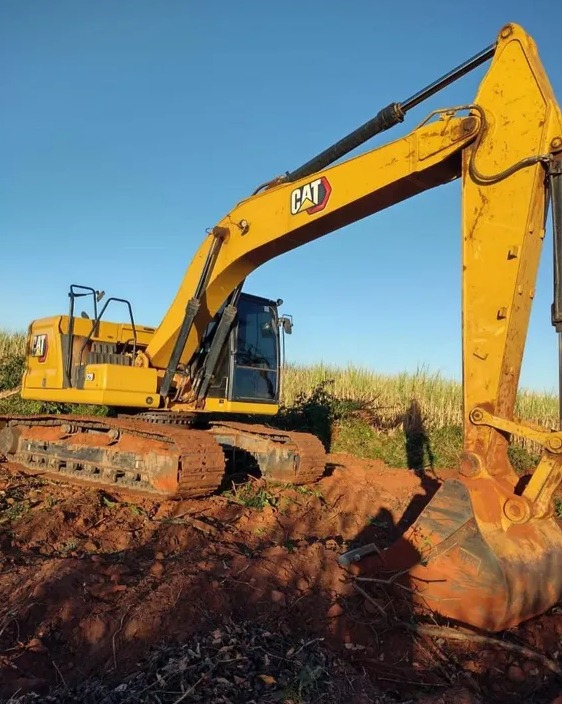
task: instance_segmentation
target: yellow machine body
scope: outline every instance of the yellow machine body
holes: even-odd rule
[[[57,316],[34,321],[29,328],[27,359],[21,394],[22,398],[53,402],[148,407],[156,405],[157,393],[157,374],[155,369],[105,363],[86,364],[83,388],[68,385],[65,378],[63,344],[69,333],[69,316]],[[91,343],[83,354],[86,362],[92,344],[104,344],[125,343],[132,338],[133,332],[131,325],[100,320],[96,334],[91,337]],[[80,354],[81,345],[90,335],[92,324],[90,319],[74,318],[74,344],[76,356]],[[137,331],[139,345],[146,346],[153,335],[153,329],[140,327]],[[135,361],[130,357],[130,365]]]
[[[95,334],[91,335],[92,319],[75,318],[73,335],[74,355],[84,361],[83,380],[79,387],[68,382],[65,370],[65,342],[68,337],[70,320],[68,316],[57,316],[34,321],[29,327],[26,363],[21,392],[22,398],[57,403],[113,406],[127,408],[158,408],[160,404],[158,372],[153,367],[133,366],[135,359],[133,354],[112,356],[122,358],[112,364],[110,352],[91,352],[104,346],[127,345],[136,333],[137,352],[145,350],[152,337],[155,329],[101,320],[97,326]],[[278,404],[234,401],[223,398],[209,398],[196,408],[186,404],[176,404],[173,410],[191,410],[195,412],[270,415],[275,415],[279,408]],[[95,357],[109,361],[86,361]]]

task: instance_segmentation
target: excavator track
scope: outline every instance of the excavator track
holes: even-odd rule
[[[43,473],[64,481],[92,484],[108,488],[165,498],[184,498],[204,496],[218,490],[224,476],[226,461],[221,447],[209,433],[205,431],[153,425],[142,421],[62,415],[44,416],[0,416],[0,455],[33,471]]]
[[[29,470],[71,483],[84,483],[126,492],[169,499],[202,497],[213,493],[220,487],[228,467],[236,466],[238,459],[247,464],[249,456],[266,480],[300,484],[314,483],[324,474],[326,454],[322,443],[315,437],[305,433],[280,431],[260,425],[224,422],[211,423],[207,429],[194,428],[163,415],[163,422],[126,417],[102,418],[66,415],[18,416],[0,416],[0,456]]]
[[[227,452],[234,454],[241,451],[250,454],[256,461],[262,476],[267,480],[299,484],[314,483],[324,475],[326,464],[326,452],[322,443],[316,436],[307,433],[295,431],[282,431],[262,425],[228,422],[212,422],[209,431]]]
[[[237,455],[248,469],[248,461],[244,462],[244,456],[251,457],[262,477],[269,480],[299,484],[313,483],[323,476],[326,465],[326,452],[320,440],[312,434],[296,431],[285,431],[258,424],[229,421],[208,421],[206,416],[197,413],[193,414],[163,411],[146,411],[133,416],[122,415],[123,418],[139,418],[152,424],[162,424],[186,427],[203,427],[214,436],[223,448],[230,460],[230,467],[237,464]]]

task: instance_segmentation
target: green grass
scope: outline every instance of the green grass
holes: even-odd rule
[[[272,493],[262,486],[256,486],[251,483],[249,483],[233,489],[223,492],[223,495],[231,501],[247,508],[255,509],[261,511],[267,506],[275,507],[279,501]]]
[[[462,391],[461,384],[424,369],[390,376],[352,365],[342,367],[318,364],[311,366],[288,365],[284,370],[281,413],[271,423],[286,429],[298,429],[316,433],[330,451],[352,453],[362,457],[380,459],[394,466],[427,467],[455,466],[462,447]],[[516,416],[547,428],[558,428],[558,400],[556,395],[521,389],[518,395],[515,412]],[[21,376],[25,349],[25,334],[0,332],[0,391],[18,387]],[[33,413],[74,412],[104,415],[108,410],[98,406],[68,406],[57,404],[24,401],[17,395],[0,402],[0,413]],[[521,472],[536,463],[539,448],[535,444],[515,438],[510,450],[512,462]]]

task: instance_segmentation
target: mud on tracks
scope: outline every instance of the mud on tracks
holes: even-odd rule
[[[332,455],[332,473],[310,487],[265,487],[256,481],[248,492],[225,493],[204,499],[161,501],[108,493],[94,488],[69,487],[0,464],[0,698],[32,690],[42,693],[62,683],[70,688],[94,675],[117,681],[137,669],[151,647],[184,643],[223,626],[226,619],[247,619],[293,642],[316,639],[344,657],[360,673],[367,673],[372,683],[395,701],[531,701],[552,701],[562,683],[542,662],[498,647],[419,636],[382,620],[380,610],[393,614],[408,606],[383,595],[376,607],[355,591],[337,562],[337,554],[357,544],[374,541],[382,548],[392,543],[436,488],[436,480],[348,456]],[[511,639],[535,649],[556,663],[562,652],[562,615],[556,610],[509,633]]]

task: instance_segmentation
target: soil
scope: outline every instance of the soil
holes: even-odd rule
[[[140,667],[152,648],[185,644],[234,622],[249,622],[294,642],[321,642],[388,698],[379,701],[420,702],[560,702],[562,657],[562,609],[558,607],[499,636],[500,644],[418,634],[404,627],[399,599],[389,589],[367,599],[357,591],[336,557],[349,548],[374,541],[381,550],[391,544],[429,499],[439,482],[409,471],[345,455],[330,455],[327,476],[308,488],[265,487],[251,479],[255,506],[236,502],[242,491],[183,501],[157,501],[49,481],[12,465],[0,464],[0,697],[2,701],[33,691],[45,696],[54,687],[72,688],[94,676],[117,684]],[[502,647],[504,641],[525,646],[543,657]]]

